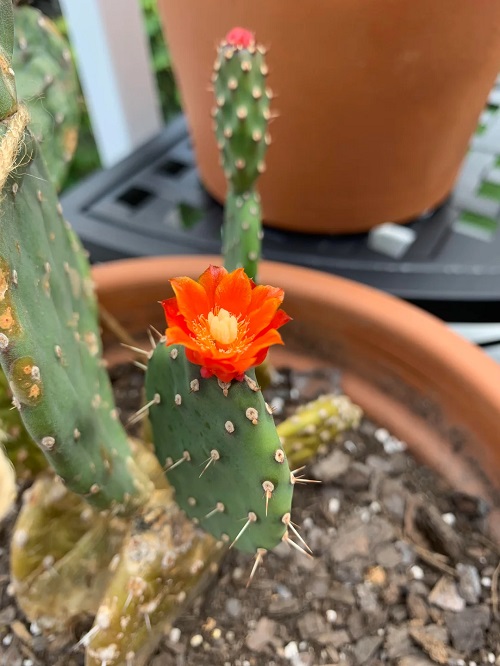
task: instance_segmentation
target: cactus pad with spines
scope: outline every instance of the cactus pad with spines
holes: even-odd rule
[[[247,526],[234,545],[237,549],[255,553],[260,548],[270,550],[281,541],[287,529],[282,519],[290,514],[293,489],[289,466],[278,437],[272,415],[255,380],[254,370],[248,371],[245,380],[223,384],[215,377],[201,378],[200,367],[187,362],[183,346],[159,344],[149,362],[146,377],[147,400],[153,401],[149,411],[157,456],[176,492],[176,500],[190,517],[197,520],[205,530],[229,543],[234,541],[245,525]]]
[[[40,145],[50,176],[59,189],[66,175],[77,144],[80,113],[78,100],[79,92],[76,72],[67,42],[58,31],[54,23],[34,7],[24,6],[14,9],[15,39],[12,66],[16,73],[17,92],[19,99],[27,105],[30,116],[30,128]]]
[[[46,467],[47,463],[41,451],[34,443],[25,428],[18,410],[12,408],[12,395],[5,375],[0,367],[0,446],[4,446],[6,454],[14,466],[17,478],[21,480],[32,479],[34,475]]]
[[[0,360],[27,429],[69,488],[87,497],[91,503],[103,509],[115,503],[122,505],[131,497],[146,493],[150,483],[134,464],[125,432],[118,421],[108,376],[102,362],[96,303],[90,278],[90,268],[77,238],[63,219],[62,212],[35,140],[28,129],[18,138],[21,156],[8,176],[0,193],[0,215],[2,231],[0,238]],[[0,123],[0,146],[13,125],[7,120]]]
[[[221,160],[228,183],[223,234],[223,249],[226,269],[231,270],[243,265],[249,277],[255,277],[260,253],[262,231],[260,198],[254,187],[259,176],[265,169],[265,155],[270,139],[267,129],[270,116],[270,92],[266,85],[267,67],[264,57],[264,49],[256,44],[252,34],[242,29],[237,29],[230,32],[219,48],[214,67],[213,79],[215,99],[213,114],[217,144],[221,154]]]
[[[17,100],[15,78],[14,72],[12,68],[12,58],[14,43],[13,23],[14,25],[12,2],[0,2],[0,119],[10,116],[17,109]]]

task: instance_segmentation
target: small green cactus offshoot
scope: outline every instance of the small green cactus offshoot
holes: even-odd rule
[[[249,277],[255,278],[261,253],[262,230],[260,197],[255,186],[258,178],[265,170],[265,154],[271,140],[268,130],[268,123],[271,116],[270,108],[271,92],[265,85],[268,69],[265,60],[265,49],[256,43],[252,33],[242,29],[235,29],[230,32],[219,47],[212,78],[215,96],[215,105],[213,111],[214,127],[222,164],[228,183],[223,231],[223,251],[226,269],[231,270],[243,266]]]

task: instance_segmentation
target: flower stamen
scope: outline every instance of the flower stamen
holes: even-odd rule
[[[235,316],[231,314],[224,308],[220,308],[216,315],[212,310],[208,315],[208,321],[210,333],[213,339],[217,342],[226,345],[232,344],[238,335],[238,322]]]

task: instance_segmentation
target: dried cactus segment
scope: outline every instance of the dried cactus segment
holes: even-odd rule
[[[290,512],[293,490],[286,455],[276,459],[275,453],[281,446],[271,414],[267,411],[261,391],[251,389],[257,387],[253,370],[247,373],[248,381],[233,381],[228,388],[220,385],[215,377],[201,378],[199,367],[188,362],[183,347],[158,345],[149,363],[146,378],[147,401],[158,393],[162,400],[150,408],[149,413],[154,436],[156,454],[176,492],[176,500],[186,513],[217,538],[224,538],[240,550],[255,553],[259,547],[269,550],[279,544],[286,529],[281,517]],[[267,481],[273,485],[272,497],[268,497],[262,484]],[[191,390],[193,380],[198,381],[198,391]]]
[[[300,407],[294,415],[288,418],[277,426],[277,431],[292,468],[298,467],[317,454],[320,445],[326,445],[334,441],[338,434],[358,427],[362,416],[362,410],[345,395],[326,394]]]
[[[30,128],[39,143],[52,181],[59,189],[66,175],[77,144],[80,113],[78,101],[79,91],[76,70],[65,38],[61,35],[52,21],[35,8],[27,6],[21,6],[14,9],[15,39],[12,66],[16,73],[17,92],[19,99],[27,105],[30,116]]]
[[[2,297],[0,301],[0,360],[28,431],[70,489],[85,496],[97,507],[106,508],[113,504],[125,505],[131,497],[147,496],[149,483],[134,465],[125,433],[117,419],[109,378],[102,364],[96,301],[93,293],[88,262],[75,235],[63,220],[60,207],[35,141],[27,129],[21,138],[22,162],[10,172],[0,195],[0,216],[2,220],[2,233],[0,237],[0,267],[2,271]],[[0,122],[0,142],[4,141],[8,127]]]
[[[35,621],[45,630],[63,632],[73,622],[75,617],[85,613],[94,614],[110,574],[108,566],[126,534],[127,525],[124,520],[100,513],[91,507],[81,498],[67,490],[59,479],[51,474],[44,474],[37,479],[34,484],[24,495],[24,502],[14,528],[11,545],[11,576],[18,603],[30,621]]]
[[[139,666],[146,663],[148,657],[164,634],[165,629],[214,576],[224,551],[211,536],[195,528],[173,501],[169,491],[157,491],[135,519],[116,562],[116,567],[98,609],[93,627],[82,641],[87,645],[86,666],[101,666],[104,659],[109,666],[130,663]]]

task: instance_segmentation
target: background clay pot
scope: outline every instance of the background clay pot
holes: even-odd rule
[[[360,232],[382,222],[407,220],[440,203],[450,192],[485,100],[500,67],[500,3],[495,0],[438,0],[263,0],[157,0],[192,133],[202,180],[209,192],[222,201],[226,189],[211,125],[212,94],[208,91],[216,45],[235,24],[254,30],[260,42],[269,45],[270,85],[277,97],[273,105],[280,118],[271,125],[273,143],[268,154],[268,170],[261,183],[265,218],[269,225],[307,232]]]
[[[281,330],[287,344],[285,349],[273,348],[273,363],[317,365],[331,364],[341,368],[343,389],[374,420],[405,441],[419,458],[436,469],[461,491],[480,495],[496,507],[491,524],[500,540],[500,444],[498,433],[500,418],[500,366],[471,344],[456,335],[437,319],[398,299],[353,282],[307,269],[263,261],[260,272],[260,282],[282,287],[285,291],[285,309],[295,320]],[[221,263],[218,258],[188,256],[119,261],[94,267],[93,274],[101,303],[137,340],[143,339],[149,323],[163,331],[165,324],[159,301],[173,295],[167,280],[182,274],[197,278],[210,262]],[[110,347],[114,337],[104,334],[110,362],[123,352],[123,348]]]

